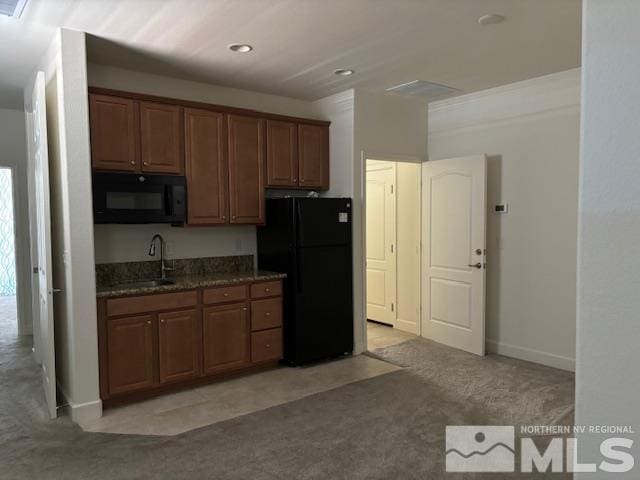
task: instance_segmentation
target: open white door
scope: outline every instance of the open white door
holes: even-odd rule
[[[32,118],[29,142],[32,144],[34,160],[34,184],[37,222],[38,280],[38,289],[40,332],[40,356],[46,400],[51,419],[57,417],[56,393],[55,350],[53,308],[52,266],[51,239],[49,172],[47,134],[45,87],[45,77],[43,72],[38,72],[36,78],[32,94]]]
[[[486,156],[480,155],[467,157],[432,161],[423,164],[423,200],[424,204],[423,241],[423,300],[422,335],[435,341],[480,355],[485,354],[485,266],[486,212]]]
[[[368,160],[366,174],[366,227],[367,318],[394,326],[396,322],[396,254],[395,250],[396,236],[396,204],[395,197],[396,169],[395,162],[380,162]]]

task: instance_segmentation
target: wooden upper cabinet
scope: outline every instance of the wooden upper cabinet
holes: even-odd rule
[[[138,128],[136,104],[133,100],[113,96],[90,94],[89,100],[92,168],[103,170],[134,171],[139,169],[139,161],[137,149]]]
[[[228,115],[228,139],[229,191],[230,223],[237,224],[263,224],[265,218],[264,207],[265,131],[265,121],[259,118],[246,116]]]
[[[161,384],[194,378],[198,376],[200,371],[200,338],[198,317],[195,310],[188,310],[158,314],[158,335],[159,379]]]
[[[286,122],[271,120],[267,120],[266,124],[267,140],[267,186],[274,187],[298,187],[298,141],[297,124],[290,122]]]
[[[250,363],[250,319],[248,309],[245,303],[237,303],[223,306],[208,307],[203,310],[203,367],[205,375],[238,368]]]
[[[307,124],[298,124],[299,171],[299,186],[306,188],[329,189],[329,127]]]
[[[110,395],[121,394],[151,387],[155,385],[154,370],[155,357],[153,323],[155,318],[151,315],[141,315],[116,319],[108,319],[107,325],[108,383]]]
[[[155,173],[182,174],[184,170],[184,152],[182,138],[182,121],[181,108],[175,105],[147,102],[140,102],[140,135],[141,168],[142,172]]]
[[[185,166],[188,201],[187,205],[188,211],[187,223],[194,225],[223,224],[228,222],[228,173],[226,153],[226,119],[224,114],[205,110],[187,108],[184,112],[185,136]]]

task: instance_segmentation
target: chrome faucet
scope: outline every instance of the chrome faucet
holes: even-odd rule
[[[155,242],[157,238],[160,242],[160,249],[161,271],[161,279],[166,281],[166,271],[173,271],[175,267],[167,267],[165,263],[165,241],[163,237],[159,234],[155,234],[151,241],[148,256],[155,256],[156,252],[156,246]]]

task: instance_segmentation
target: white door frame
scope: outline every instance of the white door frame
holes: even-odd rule
[[[366,262],[366,160],[381,160],[399,162],[422,163],[427,160],[417,156],[409,156],[396,154],[361,150],[360,155],[357,178],[360,185],[360,201],[362,206],[360,218],[356,224],[354,221],[354,230],[358,229],[361,237],[360,251],[358,253],[354,248],[354,254],[359,254],[360,266],[360,273],[362,280],[362,293],[360,301],[362,314],[360,319],[356,319],[355,332],[355,346],[354,353],[360,353],[367,350],[367,320],[366,315],[367,305]],[[362,345],[358,345],[359,337],[362,341]],[[420,261],[422,264],[421,251],[420,253]],[[422,205],[422,197],[419,204]]]

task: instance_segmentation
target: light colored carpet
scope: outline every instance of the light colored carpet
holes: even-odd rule
[[[406,368],[418,377],[440,395],[453,401],[477,406],[483,410],[483,415],[490,424],[526,425],[549,425],[570,420],[574,407],[574,373],[564,371],[499,355],[492,354],[481,357],[445,346],[423,338],[418,338],[372,351],[371,355]]]
[[[546,474],[534,476],[521,474],[458,475],[444,473],[444,433],[446,425],[485,424],[497,417],[472,401],[458,402],[427,376],[421,376],[415,366],[344,386],[271,408],[172,437],[155,437],[84,432],[66,418],[48,422],[46,417],[39,372],[30,355],[30,338],[4,337],[0,331],[0,479],[5,480],[43,479],[47,480],[158,479],[222,480],[329,479],[336,480],[381,479],[452,480],[462,479],[549,478]],[[530,366],[515,362],[512,372],[515,378],[520,368],[527,377]],[[554,473],[553,479],[571,478]],[[415,346],[416,350],[429,347],[423,343]],[[400,363],[410,364],[407,360],[395,359]]]

